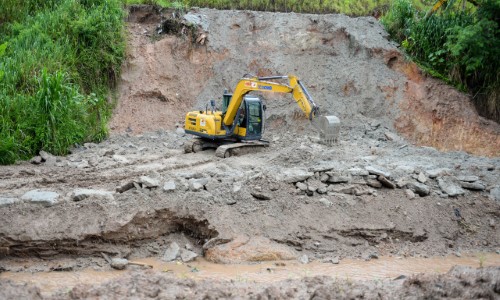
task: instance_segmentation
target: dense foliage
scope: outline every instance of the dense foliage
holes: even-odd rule
[[[432,74],[451,82],[461,89],[468,91],[473,95],[475,104],[481,114],[500,122],[500,0],[488,0],[476,1],[478,6],[463,6],[463,1],[449,1],[449,5],[438,13],[426,16],[426,12],[416,9],[409,0],[396,0],[382,20],[388,31],[394,39],[400,42],[407,53]]]
[[[26,159],[38,153],[42,149],[58,155],[65,154],[72,145],[86,141],[102,139],[106,134],[106,123],[110,113],[110,87],[115,83],[125,51],[124,26],[124,14],[121,0],[3,0],[0,9],[0,164],[12,163],[18,159]]]

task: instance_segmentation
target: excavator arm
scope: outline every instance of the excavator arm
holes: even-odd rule
[[[223,119],[223,123],[227,128],[234,124],[237,112],[243,100],[243,97],[250,91],[270,92],[281,93],[291,93],[300,108],[310,120],[319,115],[319,109],[305,87],[296,76],[290,75],[286,76],[280,76],[258,77],[242,78],[238,83],[235,88],[226,113]],[[288,79],[288,85],[269,81],[267,80],[276,80],[278,79]]]

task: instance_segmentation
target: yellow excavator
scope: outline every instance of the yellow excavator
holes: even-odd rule
[[[206,106],[205,110],[191,111],[186,114],[184,129],[186,133],[199,137],[187,143],[184,148],[186,153],[202,151],[208,148],[216,148],[216,156],[223,158],[248,152],[256,148],[269,147],[269,142],[262,140],[266,107],[258,96],[248,93],[252,91],[279,93],[290,93],[306,116],[320,132],[321,141],[329,145],[338,139],[340,120],[334,116],[320,116],[318,107],[307,90],[298,78],[293,75],[260,77],[245,75],[237,84],[232,94],[224,92],[222,102],[222,110],[217,110],[215,100],[210,100],[210,104]],[[283,84],[275,81],[288,79],[288,84]]]

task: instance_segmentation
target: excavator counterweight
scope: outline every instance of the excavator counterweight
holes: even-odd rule
[[[282,93],[290,93],[293,97],[305,115],[319,131],[321,142],[330,145],[337,140],[339,134],[340,122],[336,116],[320,116],[318,107],[305,87],[296,76],[290,75],[286,76],[270,76],[266,77],[244,76],[237,84],[232,94],[224,92],[222,110],[217,109],[214,100],[210,101],[210,108],[208,105],[204,110],[188,112],[185,119],[185,132],[200,137],[185,146],[185,152],[195,152],[209,148],[217,148],[216,155],[222,157],[226,157],[252,149],[266,147],[270,144],[261,139],[264,129],[265,107],[260,98],[248,93],[252,91]],[[274,80],[288,79],[288,84],[279,83]]]

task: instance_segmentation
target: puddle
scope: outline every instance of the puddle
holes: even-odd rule
[[[305,265],[295,261],[271,262],[243,265],[226,265],[214,264],[199,258],[196,262],[188,263],[173,262],[167,263],[155,258],[136,259],[132,261],[152,265],[154,271],[163,272],[179,278],[189,278],[197,280],[207,279],[219,281],[231,280],[242,282],[270,282],[291,279],[298,279],[310,276],[328,276],[340,279],[360,280],[392,279],[402,275],[408,276],[417,273],[445,273],[457,264],[479,268],[481,260],[484,266],[500,266],[500,254],[471,254],[460,257],[453,256],[426,258],[406,258],[384,257],[374,260],[368,261],[349,259],[344,259],[337,265],[326,263],[315,262]],[[50,294],[57,290],[69,290],[78,284],[99,284],[105,281],[120,277],[130,272],[130,270],[122,270],[96,271],[92,269],[87,269],[78,271],[62,272],[40,272],[36,273],[14,272],[0,273],[0,279],[8,279],[21,283],[31,283],[37,285],[41,290],[42,294]]]

